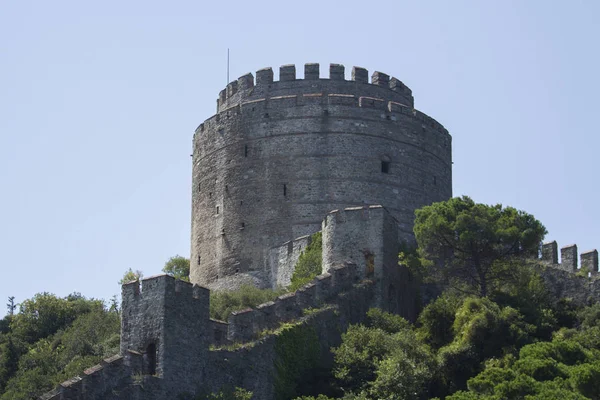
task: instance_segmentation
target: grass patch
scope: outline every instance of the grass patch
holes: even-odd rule
[[[251,285],[242,285],[238,290],[230,291],[211,291],[210,298],[210,317],[217,320],[226,321],[229,316],[232,312],[242,310],[249,307],[253,308],[261,304],[275,299],[286,291],[284,290],[259,289]]]

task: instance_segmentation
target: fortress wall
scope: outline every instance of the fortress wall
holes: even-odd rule
[[[561,261],[559,264],[558,253],[558,246],[556,241],[543,243],[541,251],[541,261],[552,267],[552,268],[559,269],[569,272],[574,273],[580,272],[582,268],[588,271],[591,277],[596,277],[599,273],[598,251],[596,249],[584,252],[580,254],[580,264],[578,269],[578,250],[577,245],[573,244],[561,248]]]
[[[268,400],[275,399],[275,384],[278,372],[276,366],[281,359],[277,351],[279,333],[274,333],[234,350],[220,350],[210,351],[208,355],[210,368],[206,375],[206,389],[210,391],[217,391],[226,386],[244,388],[253,392],[255,398]],[[357,285],[351,290],[342,292],[336,296],[332,302],[332,307],[321,309],[302,318],[295,324],[314,328],[319,339],[320,353],[320,365],[332,365],[331,347],[338,346],[341,342],[341,332],[345,332],[349,324],[362,322],[369,307],[373,296],[373,284],[369,280]],[[307,352],[312,350],[307,348]]]
[[[214,333],[209,322],[209,290],[165,275],[160,275],[123,285],[122,294],[123,301],[121,335],[121,354],[134,351],[144,355],[143,374],[154,375],[164,380],[166,386],[173,382],[177,382],[178,388],[186,391],[186,376],[197,376],[197,370],[201,369],[205,360],[201,354],[207,351],[209,343],[214,340]],[[192,386],[188,390],[195,390]]]
[[[212,333],[210,337],[210,343],[217,346],[222,346],[228,344],[227,336],[228,326],[227,322],[210,319],[209,322]]]
[[[289,285],[296,265],[300,256],[304,250],[311,242],[311,235],[305,235],[276,247],[269,250],[268,259],[272,282],[270,283],[274,287],[285,287]]]
[[[540,269],[540,274],[544,280],[546,286],[552,293],[554,299],[569,298],[577,305],[585,305],[596,302],[600,299],[600,279],[596,279],[599,275],[598,254],[597,250],[593,250],[584,252],[580,254],[580,268],[578,268],[578,250],[575,244],[566,246],[561,249],[561,261],[559,264],[558,253],[558,246],[556,241],[543,243],[541,251],[541,260],[545,267]]]
[[[270,249],[298,237],[318,231],[323,217],[331,210],[367,204],[382,204],[397,218],[400,238],[411,239],[415,208],[451,197],[451,138],[440,124],[398,100],[396,92],[384,84],[386,78],[379,74],[375,84],[339,80],[340,91],[329,91],[330,80],[285,80],[277,84],[247,86],[252,91],[235,101],[240,92],[231,95],[220,108],[221,112],[200,125],[194,138],[194,170],[193,174],[191,280],[214,289],[230,289],[245,283],[252,283],[260,287],[270,287],[287,279],[277,277],[270,261]],[[382,172],[382,162],[389,162],[387,173]],[[363,92],[365,86],[376,92]]]
[[[331,267],[329,273],[320,276],[297,291],[281,295],[274,301],[262,304],[253,309],[249,308],[232,313],[228,320],[228,328],[227,339],[231,342],[246,342],[257,338],[260,333],[278,327],[281,323],[298,319],[303,315],[304,310],[317,307],[333,300],[342,292],[352,290],[352,286],[356,281],[356,265],[348,263],[344,265],[338,265]]]
[[[377,205],[358,207],[335,210],[329,213],[323,221],[322,227],[323,237],[323,271],[331,271],[332,265],[344,262],[351,262],[356,264],[357,279],[372,277],[375,281],[375,301],[373,305],[387,311],[397,313],[410,320],[415,320],[417,311],[415,284],[405,266],[398,265],[399,238],[409,241],[411,236],[403,237],[399,232],[397,220],[384,207]]]
[[[85,370],[82,375],[70,379],[60,384],[56,389],[41,396],[40,400],[73,400],[85,398],[99,398],[110,394],[115,386],[125,383],[130,383],[131,375],[141,367],[141,354],[127,354],[127,363],[123,356],[118,355],[105,359],[99,364]]]

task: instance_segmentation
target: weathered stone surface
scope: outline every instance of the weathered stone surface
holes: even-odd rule
[[[318,64],[309,64],[305,67],[305,79],[297,79],[294,65],[280,67],[280,81],[274,81],[272,68],[256,72],[256,85],[250,85],[248,76],[229,85],[219,103],[218,113],[204,122],[194,137],[193,164],[191,282],[214,289],[228,289],[250,282],[264,288],[287,281],[287,277],[273,274],[269,250],[289,241],[318,231],[323,217],[332,210],[371,204],[383,204],[396,220],[399,240],[411,241],[415,209],[427,204],[448,199],[452,195],[451,138],[447,131],[433,119],[413,109],[413,97],[409,89],[399,81],[379,72],[373,74],[373,83],[368,83],[368,72],[360,68],[353,68],[353,80],[345,80],[343,65],[330,64],[330,79],[317,79]]]

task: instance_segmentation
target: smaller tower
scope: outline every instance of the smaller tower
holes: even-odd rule
[[[201,382],[206,358],[202,354],[207,352],[210,338],[209,311],[209,290],[202,287],[178,280],[168,275],[159,275],[123,285],[122,292],[121,355],[125,355],[129,349],[143,354],[143,363],[142,372],[147,375],[155,375],[167,382],[178,382],[178,389],[193,392],[195,388],[193,382]],[[181,388],[181,382],[187,382],[191,387]]]

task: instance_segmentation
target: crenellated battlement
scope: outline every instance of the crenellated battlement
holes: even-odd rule
[[[208,289],[180,280],[166,274],[162,274],[145,278],[138,281],[134,281],[127,283],[122,286],[122,294],[123,298],[127,298],[128,302],[134,302],[146,299],[154,300],[159,297],[174,298],[182,299],[183,298],[201,301],[207,301]]]
[[[117,355],[108,358],[101,361],[101,363],[87,369],[80,375],[63,382],[54,390],[43,395],[38,399],[43,400],[56,400],[86,398],[96,398],[104,393],[105,388],[113,386],[125,378],[130,376],[132,372],[141,372],[142,358],[141,354],[134,352],[128,352],[125,357]]]
[[[558,246],[556,241],[552,241],[543,244],[541,251],[541,260],[546,263],[555,268],[574,273],[588,270],[591,277],[595,277],[600,276],[599,270],[598,251],[595,249],[588,251],[582,252],[579,257],[580,263],[578,267],[578,250],[577,245],[573,244],[565,246],[560,249],[561,260],[558,259]]]
[[[251,73],[244,75],[228,84],[219,94],[217,101],[217,112],[221,112],[243,102],[261,97],[261,94],[273,94],[273,98],[285,92],[289,94],[294,93],[300,95],[312,92],[319,88],[330,93],[335,93],[340,91],[345,94],[353,93],[359,98],[362,92],[365,96],[383,97],[387,101],[393,101],[405,104],[411,108],[414,104],[411,90],[400,80],[378,71],[373,72],[370,83],[367,70],[360,67],[353,67],[350,80],[345,80],[345,67],[340,64],[330,64],[328,78],[320,78],[320,65],[316,63],[306,63],[304,67],[304,73],[303,78],[298,77],[296,65],[282,65],[279,69],[279,80],[274,80],[273,68],[264,68],[256,71],[256,81]]]

